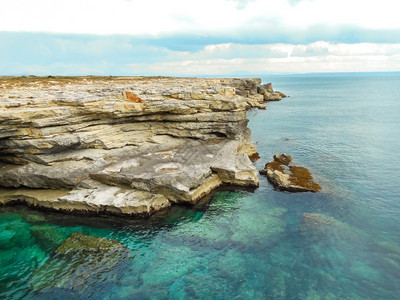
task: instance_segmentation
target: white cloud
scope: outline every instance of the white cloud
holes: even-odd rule
[[[292,5],[296,5],[303,1],[314,1],[312,0],[288,0],[288,2]]]
[[[321,56],[366,56],[376,56],[380,55],[387,56],[392,56],[396,54],[400,54],[400,44],[382,44],[368,43],[346,44],[333,44],[326,42],[320,41],[305,45],[289,45],[290,52],[290,56],[294,57]]]
[[[221,75],[235,73],[242,71],[255,74],[274,73],[301,73],[324,72],[361,72],[392,71],[398,71],[400,64],[400,54],[390,58],[383,56],[371,56],[361,58],[357,56],[352,56],[340,57],[334,56],[312,57],[271,58],[259,59],[215,59],[191,61],[192,60],[149,64],[130,64],[133,74],[155,74],[178,75]]]
[[[194,2],[182,0],[161,1],[151,0],[142,1],[106,0],[71,0],[67,1],[57,0],[2,0],[3,12],[0,19],[0,30],[9,31],[23,31],[69,33],[114,34],[131,34],[135,35],[146,34],[156,35],[161,33],[186,32],[205,24],[205,28],[232,27],[235,21],[240,23],[243,19],[233,3],[220,0],[205,0],[201,2]]]
[[[20,34],[9,33],[0,35],[0,75],[18,74],[55,75],[101,74],[112,75],[152,74],[163,75],[195,75],[202,74],[219,75],[242,71],[254,73],[287,72],[305,73],[309,72],[386,71],[400,71],[400,43],[395,44],[387,43],[336,43],[321,41],[304,44],[293,44],[285,43],[263,44],[216,43],[196,47],[197,51],[188,51],[183,47],[169,47],[165,44],[176,43],[175,39],[152,43],[120,35],[104,36],[58,35],[36,34]],[[180,38],[177,43],[184,43],[185,39]]]
[[[71,0],[67,1],[59,0],[2,0],[2,11],[0,15],[0,31],[19,31],[75,33],[112,34],[131,34],[135,35],[148,34],[152,35],[181,33],[200,34],[206,34],[212,32],[232,32],[246,29],[258,31],[261,35],[266,34],[263,20],[272,19],[280,22],[276,25],[287,27],[289,29],[307,28],[312,25],[323,24],[335,27],[341,25],[352,25],[374,29],[400,29],[400,19],[397,14],[400,9],[400,3],[396,0],[367,1],[363,0],[324,0],[302,1],[293,6],[293,0],[277,0],[273,1],[257,0],[208,0],[198,1],[176,0],[163,1],[149,0],[144,1],[140,0]]]
[[[182,59],[196,60],[201,59],[226,58],[279,58],[302,57],[325,56],[373,56],[377,55],[392,56],[396,54],[400,54],[400,44],[388,44],[366,43],[348,44],[340,43],[336,44],[322,41],[312,43],[303,45],[285,44],[281,43],[277,44],[249,45],[230,43],[210,45],[205,46],[203,50],[194,53],[186,52],[178,52],[170,51],[170,55],[177,55]]]
[[[400,44],[332,44],[325,42],[318,42],[306,45],[275,44],[271,45],[247,45],[225,44],[208,46],[202,51],[195,53],[178,54],[179,59],[172,61],[160,62],[152,64],[146,63],[134,63],[130,65],[134,74],[149,74],[194,75],[199,74],[214,75],[227,74],[239,71],[244,71],[256,74],[278,72],[300,73],[319,72],[356,72],[379,71],[400,71]],[[247,48],[269,55],[261,56],[240,57],[236,55]],[[225,54],[221,56],[216,55],[221,51]],[[233,58],[221,58],[230,56]]]
[[[355,25],[361,27],[373,29],[389,29],[400,28],[400,18],[398,18],[398,12],[400,9],[400,3],[396,0],[373,0],[369,1],[361,0],[337,0],[333,1],[329,0],[316,0],[312,1],[303,1],[285,12],[284,17],[284,23],[290,26],[309,26],[313,24],[326,24],[335,27],[340,24],[345,25]]]
[[[248,6],[249,2],[253,2],[256,0],[227,0],[230,1],[235,2],[237,4],[237,8],[240,9],[244,9]]]

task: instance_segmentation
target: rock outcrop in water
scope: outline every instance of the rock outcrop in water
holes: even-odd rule
[[[321,190],[319,184],[314,181],[311,174],[307,168],[290,165],[292,160],[292,156],[285,154],[276,154],[273,161],[266,164],[264,169],[259,171],[261,175],[266,175],[269,181],[277,188],[281,190],[292,192],[316,192]]]
[[[221,184],[258,186],[257,172],[248,157],[254,158],[256,153],[247,124],[246,111],[252,107],[264,108],[265,90],[258,79],[159,78],[153,77],[56,77],[42,78],[38,77],[16,78],[0,78],[0,204],[23,202],[29,205],[63,211],[142,215],[148,215],[168,207],[173,203],[195,203],[202,197]]]
[[[267,83],[267,84],[260,85],[258,88],[258,92],[262,95],[263,95],[265,101],[278,101],[287,96],[283,93],[278,91],[274,91],[271,83]]]

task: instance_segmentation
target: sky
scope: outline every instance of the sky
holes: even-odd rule
[[[198,1],[181,0],[0,0],[2,9],[0,13],[0,75],[191,75],[234,75],[333,72],[377,72],[400,71],[400,1],[396,0],[205,0]]]

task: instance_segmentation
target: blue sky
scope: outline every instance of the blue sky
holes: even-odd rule
[[[0,19],[0,75],[153,75],[205,75],[331,72],[400,71],[400,2],[396,0],[229,0],[204,0],[200,1],[180,0],[159,1],[145,0],[2,0],[2,11]]]

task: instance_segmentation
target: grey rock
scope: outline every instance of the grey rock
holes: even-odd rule
[[[0,205],[18,201],[32,206],[70,212],[88,212],[133,215],[148,215],[168,207],[174,202],[195,203],[213,189],[222,184],[258,186],[257,172],[248,157],[256,153],[247,124],[246,113],[251,107],[265,108],[264,101],[283,96],[278,92],[274,92],[270,84],[260,86],[262,80],[255,78],[242,79],[234,78],[107,77],[0,77],[0,189]]]

